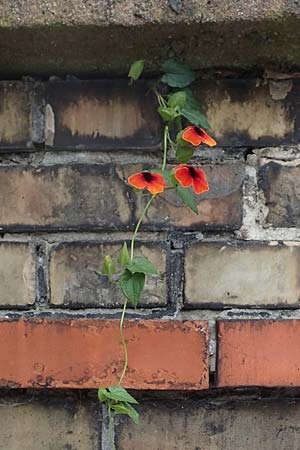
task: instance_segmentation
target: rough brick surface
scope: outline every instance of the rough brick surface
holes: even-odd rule
[[[130,209],[125,185],[116,172],[113,165],[77,165],[67,166],[61,165],[59,166],[41,166],[37,168],[30,166],[0,166],[0,197],[1,201],[0,218],[1,228],[18,230],[23,229],[67,228],[71,229],[104,228],[114,229],[126,226],[130,220]]]
[[[272,321],[268,320],[247,320],[243,321],[220,321],[218,327],[218,350],[217,373],[217,383],[219,387],[240,386],[300,386],[300,349],[299,345],[300,333],[300,320],[294,320]]]
[[[139,82],[130,87],[127,80],[103,80],[99,81],[81,81],[51,82],[47,84],[47,103],[52,110],[54,123],[54,137],[48,140],[48,144],[58,149],[114,149],[135,148],[139,149],[155,147],[160,143],[162,135],[161,121],[156,110],[153,95],[149,95],[149,85],[143,82]]]
[[[14,148],[26,150],[27,149],[32,148],[32,116],[33,98],[31,94],[33,87],[32,83],[13,82],[3,81],[0,84],[0,150],[10,149]]]
[[[123,367],[124,357],[119,334],[119,324],[118,320],[68,319],[35,319],[14,321],[0,320],[0,386],[7,387],[96,388],[100,385],[108,386],[116,383]],[[124,380],[124,386],[139,389],[204,389],[208,387],[208,346],[207,326],[206,322],[151,321],[126,321],[124,333],[127,343],[129,358],[128,371]]]
[[[300,413],[300,404],[298,399],[265,399],[229,398],[225,396],[219,400],[204,399],[192,402],[187,400],[167,401],[149,401],[139,405],[141,421],[140,427],[136,427],[130,420],[122,419],[117,429],[117,448],[121,450],[140,450],[144,448],[148,450],[180,450],[185,449],[204,450],[257,450],[261,448],[265,450],[298,450],[299,446],[298,436]]]
[[[275,162],[271,162],[261,167],[259,174],[259,186],[263,191],[268,209],[267,222],[277,227],[292,227],[300,225],[300,165],[284,165]]]
[[[49,450],[94,450],[98,448],[100,429],[100,425],[99,414],[96,409],[95,402],[91,399],[82,398],[78,399],[73,395],[63,398],[64,397],[55,396],[48,398],[41,398],[36,394],[32,395],[7,396],[1,395],[2,399],[0,403],[1,412],[0,417],[1,439],[0,449],[5,450],[42,450],[40,449]]]
[[[122,248],[122,243],[110,244],[81,242],[73,243],[69,243],[61,244],[51,252],[50,273],[51,295],[51,304],[56,305],[73,306],[77,307],[84,306],[91,306],[95,307],[104,306],[108,307],[119,306],[123,304],[124,298],[120,292],[120,288],[103,276],[99,275],[94,271],[100,272],[105,255],[110,255],[115,261]],[[166,249],[164,245],[146,243],[139,248],[136,246],[136,254],[142,254],[150,259],[160,274],[159,276],[148,276],[144,292],[138,304],[144,306],[151,305],[162,306],[166,304],[167,297],[166,280]]]
[[[265,305],[278,306],[287,304],[298,306],[300,295],[300,282],[299,278],[300,264],[300,246],[292,246],[278,245],[274,246],[262,243],[231,243],[227,241],[213,243],[201,243],[192,245],[186,250],[185,265],[185,304],[197,307],[205,306],[236,305]]]
[[[216,228],[227,229],[236,229],[240,227],[242,219],[242,187],[244,179],[244,165],[240,163],[229,163],[222,165],[211,165],[207,164],[200,166],[206,173],[210,188],[209,192],[197,197],[199,215],[196,215],[185,206],[172,190],[168,192],[156,199],[148,213],[146,224],[150,226],[161,227],[176,227],[194,229]],[[136,217],[140,215],[144,202],[143,198],[137,196],[138,207]]]
[[[202,81],[195,89],[195,93],[203,106],[215,138],[220,146],[237,146],[250,145],[263,146],[298,143],[300,136],[298,124],[299,96],[300,84],[298,80],[287,80],[263,82],[259,83],[256,79],[242,80],[224,80]]]
[[[33,246],[21,243],[0,243],[0,307],[25,306],[32,305],[35,300],[36,273],[35,270],[35,251]]]

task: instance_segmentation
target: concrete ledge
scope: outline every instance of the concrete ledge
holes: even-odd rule
[[[283,68],[300,66],[300,23],[299,5],[296,1],[270,0],[251,0],[247,2],[237,2],[233,0],[217,2],[209,2],[205,0],[167,1],[154,0],[150,2],[144,1],[125,0],[116,2],[91,0],[87,4],[77,0],[69,0],[62,2],[23,0],[17,3],[11,0],[0,4],[0,70],[2,78],[25,74],[44,75],[55,74],[60,75],[71,73],[79,75],[126,74],[131,61],[141,57],[147,59],[147,70],[149,74],[158,71],[163,60],[170,56],[182,57],[196,69],[214,69],[227,67],[242,70],[258,70],[267,66]]]

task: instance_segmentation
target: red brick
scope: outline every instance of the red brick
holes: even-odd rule
[[[0,386],[25,388],[34,387],[73,388],[96,388],[100,385],[116,384],[123,366],[123,353],[119,333],[119,322],[114,320],[74,319],[39,319],[25,320],[21,319],[16,321],[0,320]],[[149,321],[127,321],[124,332],[128,347],[129,361],[128,372],[124,380],[124,386],[137,389],[204,389],[208,387],[207,322]]]
[[[219,387],[242,386],[300,386],[300,320],[294,320],[275,321],[269,320],[246,320],[244,321],[220,321],[218,325],[218,350],[217,373],[217,383]]]

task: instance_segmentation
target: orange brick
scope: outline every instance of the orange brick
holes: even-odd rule
[[[269,320],[246,320],[244,321],[221,321],[218,325],[218,351],[217,374],[217,383],[219,387],[242,386],[300,386],[300,320],[273,321]]]
[[[77,319],[38,319],[26,320],[22,319],[14,321],[0,320],[0,386],[25,388],[34,387],[69,388],[96,388],[100,385],[116,384],[123,366],[123,353],[119,335],[119,322],[115,320]],[[207,322],[149,321],[126,321],[124,333],[128,346],[129,362],[128,371],[124,381],[124,387],[139,389],[204,389],[208,387]]]

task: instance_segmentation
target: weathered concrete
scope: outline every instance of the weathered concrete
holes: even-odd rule
[[[247,2],[237,2],[233,0],[217,2],[209,2],[205,0],[167,1],[154,0],[137,2],[133,0],[103,1],[92,0],[87,3],[79,0],[57,1],[25,0],[17,1],[0,2],[0,59],[1,74],[7,76],[27,73],[45,75],[52,73],[61,74],[71,73],[82,74],[93,74],[106,73],[125,74],[131,61],[142,57],[146,59],[148,72],[158,71],[162,61],[169,56],[182,56],[196,68],[210,68],[231,67],[240,69],[259,68],[269,65],[283,66],[300,66],[299,40],[300,32],[299,24],[300,14],[298,0],[251,0]]]

